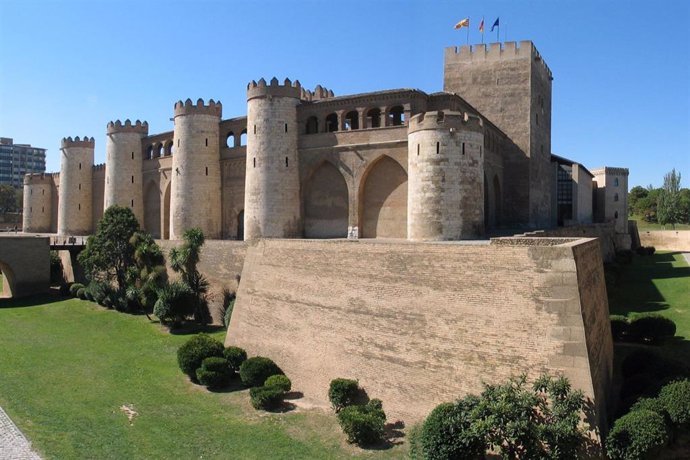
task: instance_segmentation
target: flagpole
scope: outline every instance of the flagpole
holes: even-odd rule
[[[470,18],[468,17],[467,35],[466,44],[469,45],[469,33],[471,22]]]
[[[500,42],[500,22],[499,25],[497,27],[497,42],[501,43]]]
[[[482,17],[481,27],[482,27],[481,33],[482,37],[482,44],[484,44],[484,17]]]

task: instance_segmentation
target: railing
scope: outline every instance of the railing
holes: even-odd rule
[[[85,246],[87,241],[88,237],[80,236],[54,236],[50,238],[50,246]]]

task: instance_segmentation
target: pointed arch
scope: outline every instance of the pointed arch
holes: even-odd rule
[[[324,161],[315,169],[305,184],[304,201],[304,232],[305,238],[346,238],[348,232],[349,198],[347,183],[341,172],[330,161]]]
[[[148,232],[155,238],[161,238],[161,194],[159,186],[154,180],[150,180],[144,190],[144,229]]]
[[[360,215],[359,223],[360,237],[365,238],[407,238],[407,172],[398,162],[385,154],[374,161],[364,173],[359,191]]]

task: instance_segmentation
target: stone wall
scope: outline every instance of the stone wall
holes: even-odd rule
[[[525,238],[527,245],[387,242],[288,240],[262,240],[248,247],[241,286],[225,344],[245,347],[250,355],[265,355],[275,360],[293,381],[293,388],[304,393],[305,401],[326,408],[329,381],[335,377],[357,378],[370,397],[381,398],[391,420],[403,419],[408,425],[424,418],[436,404],[482,390],[482,382],[502,382],[509,377],[524,372],[532,378],[542,372],[563,373],[600,408],[607,400],[612,354],[610,337],[603,333],[602,318],[609,317],[598,247],[595,239],[561,240]],[[596,414],[594,425],[604,426],[605,412]]]
[[[690,251],[690,230],[675,231],[673,230],[665,230],[661,231],[639,231],[640,242],[642,246],[653,246],[658,250]]]
[[[630,249],[629,237],[626,245],[624,239],[617,235],[615,229],[613,222],[584,225],[578,225],[528,232],[518,236],[557,238],[565,237],[586,238],[597,238],[599,241],[603,261],[608,262],[612,261],[617,250],[626,249]]]
[[[2,274],[2,297],[22,297],[48,291],[50,283],[50,271],[49,238],[44,238],[29,236],[2,236],[0,240],[0,270]]]

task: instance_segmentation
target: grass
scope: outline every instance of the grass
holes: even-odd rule
[[[247,390],[214,394],[191,383],[176,366],[176,350],[190,336],[173,335],[141,316],[132,316],[101,308],[92,303],[75,299],[63,300],[45,297],[32,300],[35,305],[13,301],[2,301],[0,312],[0,348],[4,357],[0,360],[0,404],[25,434],[44,458],[152,459],[159,458],[240,458],[244,459],[285,458],[400,458],[406,455],[407,445],[397,445],[383,450],[361,450],[346,443],[333,414],[317,410],[296,410],[276,414],[257,411],[251,408]],[[127,404],[138,413],[131,422],[120,408]],[[224,331],[211,333],[220,340],[224,340]]]
[[[690,230],[690,224],[676,224],[675,227],[668,225],[663,226],[657,223],[653,223],[647,222],[641,216],[633,215],[628,219],[637,221],[638,231],[643,231],[666,230]]]

